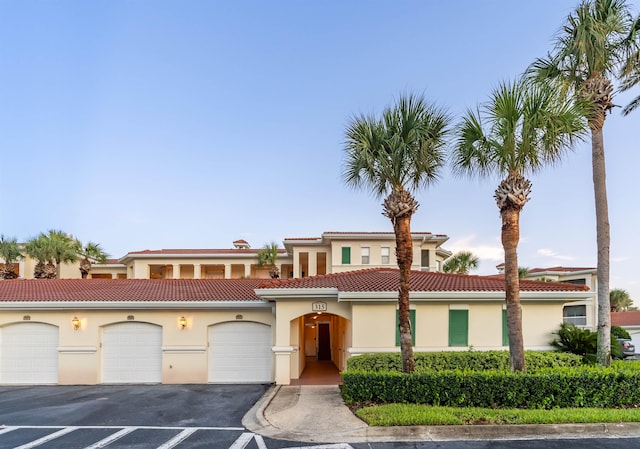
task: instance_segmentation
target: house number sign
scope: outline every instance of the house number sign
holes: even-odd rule
[[[312,303],[312,311],[317,312],[322,312],[327,310],[327,303],[325,302],[316,302]]]

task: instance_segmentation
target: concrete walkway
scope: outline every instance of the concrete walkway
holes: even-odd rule
[[[337,385],[300,385],[296,386],[273,386],[265,394],[243,418],[242,425],[251,431],[270,438],[304,442],[339,443],[391,442],[406,441],[494,440],[584,438],[616,438],[640,436],[640,423],[602,424],[536,425],[415,426],[381,427],[371,427],[355,417],[344,403]]]

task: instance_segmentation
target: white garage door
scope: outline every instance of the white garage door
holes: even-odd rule
[[[162,326],[146,323],[132,322],[124,322],[103,327],[102,338],[102,383],[160,383],[162,379]]]
[[[0,383],[7,384],[56,384],[58,380],[58,326],[41,323],[17,323],[0,328]]]
[[[271,326],[253,322],[227,322],[214,325],[209,328],[209,382],[218,383],[270,383],[272,378]]]

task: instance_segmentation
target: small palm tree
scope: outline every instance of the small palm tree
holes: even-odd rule
[[[554,163],[586,130],[581,103],[573,104],[548,85],[534,85],[519,81],[511,83],[503,83],[493,91],[490,100],[476,111],[468,110],[458,128],[458,136],[454,146],[452,160],[453,170],[458,174],[486,176],[495,175],[505,176],[495,192],[494,198],[500,211],[502,222],[501,238],[505,254],[505,293],[511,367],[513,371],[525,371],[525,366],[519,286],[519,273],[517,251],[519,239],[519,224],[520,212],[529,199],[531,184],[523,174],[537,172],[546,165]]]
[[[14,279],[19,276],[15,273],[15,263],[24,257],[15,238],[9,239],[2,235],[0,235],[0,257],[4,263],[2,269],[0,269],[0,279]]]
[[[103,251],[99,243],[87,242],[86,246],[80,245],[80,251],[78,255],[82,258],[79,269],[81,273],[82,279],[86,279],[92,268],[92,263],[105,263],[109,255]]]
[[[469,251],[462,251],[453,255],[446,260],[443,265],[443,272],[448,273],[452,273],[468,275],[471,269],[477,269],[479,262],[479,258]]]
[[[33,259],[37,262],[34,268],[34,279],[44,279],[52,277],[55,277],[55,267],[51,261],[50,254],[48,247],[48,242],[46,238],[42,233],[40,235],[27,241],[25,245],[25,252]]]
[[[585,100],[592,106],[585,112],[591,132],[592,152],[592,165],[596,215],[598,304],[598,364],[605,366],[610,365],[610,314],[609,291],[610,253],[610,232],[607,194],[603,128],[607,113],[614,107],[613,98],[614,86],[611,80],[621,78],[623,90],[630,88],[640,81],[640,54],[638,50],[640,38],[640,21],[633,19],[630,6],[626,0],[583,0],[569,17],[557,36],[554,51],[545,58],[537,59],[528,71],[535,79],[552,80],[558,84],[559,88],[570,93],[578,100]],[[625,110],[626,114],[637,106],[640,98],[636,98]]]
[[[55,263],[55,277],[60,280],[60,269],[62,263],[71,263],[76,261],[81,250],[81,244],[71,236],[59,230],[49,230],[47,234],[43,234],[45,239],[47,240],[47,247],[50,259]]]
[[[269,268],[269,273],[271,278],[275,279],[279,278],[279,271],[276,262],[277,258],[279,254],[278,244],[273,240],[270,244],[265,244],[263,248],[257,252],[258,265],[259,267],[268,266]]]
[[[396,242],[396,255],[399,271],[398,313],[403,372],[409,373],[415,370],[412,343],[409,306],[410,273],[413,257],[413,251],[410,222],[419,205],[413,195],[415,191],[437,180],[445,158],[444,150],[449,129],[450,118],[442,109],[426,102],[423,97],[412,94],[401,96],[393,107],[386,108],[380,118],[361,115],[353,118],[346,131],[345,156],[343,175],[344,183],[355,188],[366,188],[379,198],[384,196],[383,213],[393,224]]]
[[[632,302],[631,298],[629,294],[626,290],[622,289],[612,289],[610,292],[610,308],[611,312],[616,312],[627,311],[632,306]]]

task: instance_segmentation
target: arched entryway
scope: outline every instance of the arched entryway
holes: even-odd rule
[[[333,385],[341,383],[340,371],[346,369],[347,349],[350,345],[350,321],[338,315],[324,312],[315,312],[299,317],[300,334],[299,355],[298,363],[300,374],[297,379],[292,378],[291,383],[295,385]]]

